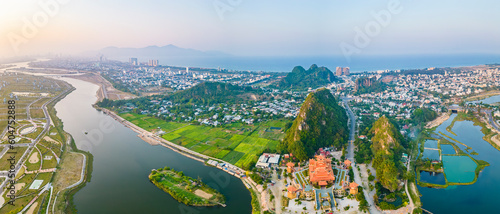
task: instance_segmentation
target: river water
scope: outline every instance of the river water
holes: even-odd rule
[[[498,213],[498,206],[500,202],[498,195],[500,191],[500,152],[488,143],[482,139],[483,135],[479,126],[474,126],[472,121],[457,121],[451,130],[459,136],[455,136],[447,131],[446,127],[450,125],[455,116],[453,116],[437,128],[436,132],[440,131],[469,146],[479,155],[472,155],[475,159],[484,160],[490,163],[490,166],[486,167],[479,175],[477,182],[471,185],[459,186],[451,186],[445,189],[438,189],[417,187],[422,195],[421,200],[423,204],[423,208],[433,213]],[[461,149],[465,151],[463,145],[457,144]]]
[[[472,101],[468,103],[480,103],[482,102],[484,104],[490,104],[499,103],[500,101],[500,95],[494,95],[496,96],[492,96],[478,101]]]
[[[189,213],[193,214],[202,213],[226,213],[230,214],[239,213],[251,213],[251,197],[241,180],[216,168],[206,166],[202,163],[186,157],[162,146],[152,146],[140,139],[136,133],[114,120],[109,116],[98,111],[91,106],[97,99],[95,95],[98,88],[95,84],[69,78],[62,78],[77,89],[55,105],[57,116],[64,122],[64,130],[70,133],[74,138],[78,148],[91,152],[94,158],[91,182],[74,195],[74,201],[79,213],[85,214],[114,213],[166,213],[179,214]],[[195,178],[200,177],[205,183],[225,194],[227,207],[219,207],[205,208],[189,207],[179,203],[168,194],[159,189],[149,181],[148,176],[152,169],[168,166]]]

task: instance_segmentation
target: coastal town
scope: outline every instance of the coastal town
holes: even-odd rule
[[[241,180],[252,196],[252,208],[262,213],[418,213],[423,211],[417,186],[472,185],[479,177],[469,174],[454,178],[448,168],[457,161],[452,157],[470,158],[472,165],[480,171],[489,164],[473,157],[476,151],[467,146],[463,152],[461,146],[465,144],[455,139],[448,132],[432,131],[446,121],[455,119],[457,113],[462,119],[467,112],[480,120],[489,131],[486,141],[500,149],[498,136],[500,113],[497,100],[500,75],[497,66],[482,66],[455,68],[433,68],[414,71],[385,71],[351,74],[337,73],[342,81],[324,85],[330,93],[336,96],[349,117],[350,134],[345,147],[320,147],[309,159],[301,160],[292,153],[276,152],[276,148],[284,138],[294,119],[298,117],[307,95],[320,90],[311,88],[306,91],[294,91],[278,89],[269,86],[284,77],[276,76],[272,77],[250,72],[243,74],[239,72],[219,74],[219,69],[199,71],[185,69],[174,71],[168,66],[161,68],[146,64],[138,65],[113,61],[72,61],[56,59],[31,63],[33,68],[21,67],[6,69],[8,73],[21,72],[37,72],[48,69],[67,70],[62,75],[101,75],[108,82],[107,87],[101,86],[98,93],[101,104],[107,100],[102,91],[122,89],[130,99],[115,99],[123,103],[109,110],[105,107],[98,108],[135,131],[141,139],[153,145],[161,145],[223,171]],[[398,172],[404,169],[392,191],[381,184],[377,166],[371,161],[375,153],[369,149],[374,140],[372,131],[374,122],[391,118],[404,140],[400,143],[406,148],[397,159]],[[198,87],[202,82],[218,82],[250,87],[261,92],[260,97],[268,100],[258,100],[241,103],[186,104],[175,99],[158,97]],[[433,183],[426,174],[428,171],[447,178],[445,183]],[[135,96],[152,95],[151,99],[129,102]],[[449,144],[454,152],[444,151]],[[416,170],[417,177],[409,175],[412,170]],[[16,92],[11,96],[25,96]],[[358,93],[365,90],[369,93]]]

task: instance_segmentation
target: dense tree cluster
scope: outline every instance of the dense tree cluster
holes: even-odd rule
[[[412,113],[411,118],[412,119],[414,124],[424,124],[437,118],[438,114],[434,111],[430,109],[426,108],[418,108]]]
[[[317,88],[328,84],[334,82],[340,81],[340,79],[335,76],[328,68],[324,67],[319,67],[314,63],[307,71],[301,66],[297,66],[291,71],[293,72],[288,73],[286,77],[277,82],[274,87],[284,90],[294,89],[297,90],[302,90],[310,88]]]
[[[229,83],[211,82],[203,82],[191,88],[168,95],[153,96],[137,98],[132,100],[121,100],[113,101],[106,99],[98,103],[99,106],[108,108],[121,106],[130,103],[134,104],[139,110],[148,110],[151,105],[150,101],[154,99],[171,101],[173,103],[179,104],[181,109],[185,111],[185,105],[190,106],[194,104],[203,105],[221,104],[219,103],[232,104],[250,102],[254,100],[265,100],[266,97],[260,88],[253,88],[249,86],[243,87],[244,86],[233,85]],[[156,110],[158,106],[153,106]]]
[[[309,157],[312,157],[319,148],[329,146],[340,148],[345,146],[348,138],[347,115],[344,109],[338,104],[338,100],[326,89],[321,89],[308,95],[300,110],[299,114],[288,131],[284,140],[280,143],[279,150],[283,151],[287,151],[291,153],[300,160],[305,160]]]
[[[232,104],[238,103],[242,103],[249,100],[257,100],[258,97],[263,96],[264,92],[259,88],[253,88],[249,86],[242,86],[234,85],[229,83],[211,82],[203,82],[189,89],[177,92],[170,95],[165,96],[164,98],[175,103],[186,103],[202,105],[209,105],[221,103]]]

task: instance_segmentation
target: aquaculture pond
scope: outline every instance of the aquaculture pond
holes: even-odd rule
[[[428,148],[437,149],[438,147],[438,141],[436,140],[426,140],[424,146],[424,148]]]
[[[445,177],[443,173],[439,173],[424,171],[420,171],[420,181],[423,182],[433,184],[445,185],[446,183]]]
[[[474,151],[479,154],[474,159],[487,161],[490,165],[483,169],[479,174],[476,182],[470,185],[453,185],[443,189],[430,188],[417,186],[422,195],[421,200],[424,209],[436,214],[443,213],[498,213],[498,205],[500,201],[497,196],[500,192],[500,174],[500,152],[481,138],[485,135],[481,131],[481,126],[474,126],[474,123],[470,121],[457,121],[451,129],[456,135],[456,136],[446,130],[456,116],[454,113],[450,118],[438,127],[436,129],[435,133],[441,132],[466,145],[472,148],[470,151]],[[463,157],[443,155],[443,159],[445,167],[445,175],[449,182],[459,181],[464,182],[471,180],[473,162],[467,160],[468,156],[461,156]],[[466,167],[463,178],[456,179],[457,174],[462,174],[454,168]],[[461,144],[456,143],[457,146],[466,152]],[[450,163],[446,166],[448,161],[458,162],[458,164]]]
[[[448,182],[457,183],[468,183],[473,181],[475,177],[475,171],[477,164],[468,156],[455,156],[443,155],[442,158],[443,159],[444,171],[447,177]]]
[[[449,144],[442,144],[440,145],[441,149],[441,154],[444,155],[452,155],[456,154],[456,152],[453,146]]]
[[[423,154],[423,159],[427,159],[427,158],[431,160],[437,160],[439,161],[440,159],[439,154],[439,150],[435,149],[429,149],[425,148]]]

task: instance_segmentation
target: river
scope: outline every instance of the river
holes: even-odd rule
[[[60,78],[77,88],[72,93],[56,104],[57,116],[64,122],[64,130],[70,133],[74,138],[78,148],[91,152],[94,156],[93,169],[91,182],[74,195],[74,202],[79,213],[85,214],[112,213],[190,213],[194,214],[201,213],[251,213],[251,197],[241,180],[216,168],[206,166],[202,163],[186,157],[162,146],[152,146],[140,139],[136,133],[91,106],[97,99],[95,95],[99,86],[84,81],[68,78]],[[227,207],[198,208],[185,206],[174,199],[168,194],[159,189],[147,179],[151,169],[168,166],[195,178],[200,177],[205,183],[225,194]]]
[[[472,101],[467,103],[477,103],[490,104],[499,103],[500,101],[500,95],[494,95],[496,96],[492,96],[478,101]]]
[[[488,143],[482,139],[483,135],[480,126],[474,126],[472,121],[457,121],[451,130],[459,136],[455,136],[447,131],[446,127],[450,125],[456,115],[454,115],[438,127],[436,133],[440,131],[469,146],[479,155],[472,155],[475,159],[484,160],[492,164],[487,167],[480,173],[476,183],[471,185],[459,186],[451,186],[445,189],[438,189],[417,187],[422,195],[421,200],[423,204],[423,208],[433,213],[498,213],[498,205],[500,201],[498,197],[500,190],[500,152]],[[465,151],[463,145],[457,144],[461,149]]]

